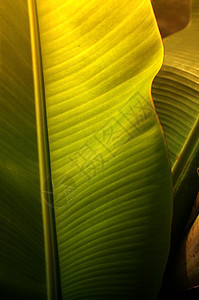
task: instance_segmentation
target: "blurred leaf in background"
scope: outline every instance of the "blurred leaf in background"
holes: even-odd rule
[[[188,24],[190,15],[190,0],[151,0],[157,20],[160,31],[163,38],[176,32],[180,30],[186,26]]]

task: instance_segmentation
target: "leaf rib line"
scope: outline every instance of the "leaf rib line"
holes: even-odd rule
[[[175,190],[178,186],[178,181],[180,180],[184,173],[184,171],[187,165],[190,161],[193,154],[197,148],[199,144],[199,139],[198,135],[199,129],[199,117],[198,117],[193,128],[184,144],[184,145],[179,155],[179,158],[175,163],[173,167],[173,182],[174,188]]]
[[[59,264],[57,242],[55,219],[54,211],[53,198],[51,179],[50,157],[49,150],[48,136],[46,110],[44,84],[40,42],[39,28],[36,1],[34,0],[27,0],[28,6],[30,33],[32,57],[33,81],[34,85],[35,107],[36,118],[37,134],[39,165],[41,197],[42,213],[43,217],[44,239],[45,246],[46,268],[47,294],[49,300],[61,299],[61,288],[59,268]]]

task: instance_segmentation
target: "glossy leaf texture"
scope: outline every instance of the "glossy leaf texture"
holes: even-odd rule
[[[28,15],[27,6],[25,1],[17,1],[7,0],[0,2],[0,208],[0,295],[1,299],[45,299],[46,292],[45,263],[40,193],[37,148],[36,128],[34,106],[34,91],[33,87]]]
[[[0,3],[1,42],[0,47],[1,78],[0,105],[0,125],[1,226],[1,262],[0,277],[2,298],[25,299],[45,299],[48,290],[48,299],[55,299],[54,295],[60,293],[50,288],[52,283],[58,291],[55,275],[54,256],[50,252],[58,246],[58,254],[61,279],[61,293],[63,299],[123,299],[127,298],[144,299],[154,299],[159,290],[169,250],[172,206],[171,195],[172,191],[170,168],[164,136],[152,102],[151,93],[151,84],[162,63],[162,45],[150,1],[95,0],[63,1],[47,0],[29,1],[29,15],[26,0],[13,1],[9,0]],[[45,103],[41,103],[46,110],[46,115],[41,113],[42,122],[38,121],[38,89],[41,95],[45,91]],[[48,138],[42,134],[42,125],[47,122]],[[36,42],[32,33],[39,23],[39,34]],[[41,43],[41,54],[39,48],[35,47],[37,53],[30,52],[31,45],[33,51],[35,42]],[[31,14],[31,3],[37,6],[37,14]],[[40,85],[37,85],[37,68],[44,77],[39,79]],[[45,157],[49,151],[51,160],[41,160],[41,156]],[[55,217],[51,213],[47,222],[47,212],[54,210]],[[57,243],[51,235],[55,230],[57,235]],[[53,197],[53,202],[45,202],[49,197]],[[30,23],[31,41],[29,35],[28,21]],[[44,189],[52,184],[52,189]],[[52,228],[55,220],[56,227]]]
[[[169,249],[171,214],[171,176],[164,137],[152,103],[151,94],[151,82],[162,64],[162,45],[150,1],[57,1],[37,1],[37,5],[42,56],[52,177],[62,292],[63,299],[118,299],[132,297],[139,299],[155,297],[159,289]]]
[[[199,111],[199,41],[198,37],[199,27],[199,5],[198,1],[192,0],[192,16],[190,24],[183,30],[165,39],[164,40],[165,54],[163,67],[153,82],[152,93],[155,105],[157,109],[160,120],[164,130],[169,150],[171,161],[173,174],[174,196],[173,236],[174,245],[182,233],[198,190],[198,183],[197,168],[199,163],[198,159],[199,155]]]

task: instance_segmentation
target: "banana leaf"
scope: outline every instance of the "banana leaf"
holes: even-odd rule
[[[1,1],[0,4],[0,208],[0,295],[2,299],[45,299],[46,292],[45,265],[43,227],[40,194],[39,170],[35,116],[34,94],[32,72],[29,29],[29,22],[26,1]]]
[[[84,1],[44,1],[7,0],[0,3],[0,24],[1,102],[0,150],[1,206],[1,264],[0,277],[1,291],[4,298],[39,299],[123,299],[132,297],[136,299],[154,299],[160,287],[169,251],[172,207],[172,192],[170,168],[165,139],[151,97],[151,84],[162,64],[163,48],[150,0],[134,1]]]
[[[167,141],[171,163],[173,179],[174,209],[172,231],[172,250],[173,252],[183,235],[186,224],[199,188],[197,170],[199,163],[199,50],[199,41],[198,37],[199,27],[199,2],[196,0],[192,0],[191,5],[191,11],[192,15],[189,25],[184,29],[164,39],[164,43],[165,53],[163,66],[154,81],[152,88],[152,93],[154,101]]]

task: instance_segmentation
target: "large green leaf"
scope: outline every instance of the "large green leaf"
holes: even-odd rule
[[[45,220],[45,209],[43,209],[43,225],[42,222],[42,214],[40,194],[37,134],[35,115],[35,106],[31,59],[31,47],[29,31],[29,19],[27,5],[25,0],[15,2],[11,1],[7,1],[0,4],[0,29],[0,61],[1,65],[0,80],[1,89],[0,98],[1,116],[0,147],[1,209],[1,251],[0,294],[3,299],[17,298],[22,299],[44,299],[46,296],[46,283],[45,260],[51,251],[53,247],[46,245],[46,254],[44,254],[44,246],[43,229],[47,233],[50,227]],[[52,268],[48,262],[47,269]],[[47,235],[51,238],[53,234]],[[53,272],[48,270],[47,274]],[[49,241],[46,237],[44,241]]]
[[[27,299],[42,299],[46,292],[45,281],[45,264],[40,194],[36,134],[33,87],[32,79],[31,53],[28,23],[28,13],[25,1],[1,1],[0,6],[0,124],[0,231],[0,294],[2,299],[16,299],[18,294]]]
[[[22,298],[25,294],[21,290],[29,291],[29,299],[33,290],[43,296],[44,276],[44,257],[41,215],[41,203],[42,207],[48,296],[51,300],[59,296],[60,291],[64,299],[118,299],[132,297],[139,299],[155,297],[159,289],[169,249],[171,214],[171,185],[169,164],[164,137],[152,103],[150,90],[152,81],[162,63],[162,46],[156,23],[149,0],[135,1],[65,1],[28,1],[32,52],[34,87],[34,97],[32,85],[27,17],[25,1],[8,1],[1,3],[5,24],[0,33],[8,42],[5,47],[1,47],[1,76],[5,93],[1,92],[1,134],[2,140],[1,159],[2,192],[5,218],[10,214],[13,220],[11,229],[0,238],[9,251],[4,250],[4,265],[8,275],[4,279],[2,290],[11,287]],[[11,168],[17,170],[12,184],[7,166],[9,159]],[[61,284],[60,289],[57,258],[59,261]],[[17,270],[16,274],[11,271],[12,265]],[[19,150],[19,136],[23,143]],[[37,287],[36,282],[42,282],[41,287]],[[17,190],[13,198],[9,196]],[[8,253],[13,246],[13,254]],[[36,110],[32,107],[35,100]],[[35,137],[36,128],[38,145]],[[39,156],[39,164],[37,157],[37,148]],[[17,39],[18,33],[22,39]],[[19,256],[22,261],[17,261]]]
[[[192,18],[189,26],[185,29],[165,39],[164,38],[165,54],[163,67],[154,81],[152,91],[154,102],[159,114],[160,120],[164,130],[168,146],[171,162],[173,175],[174,195],[173,235],[174,245],[178,240],[183,229],[186,224],[186,220],[189,214],[198,189],[198,183],[197,168],[199,164],[199,78],[199,41],[198,37],[199,27],[199,2],[196,0],[192,0]]]

